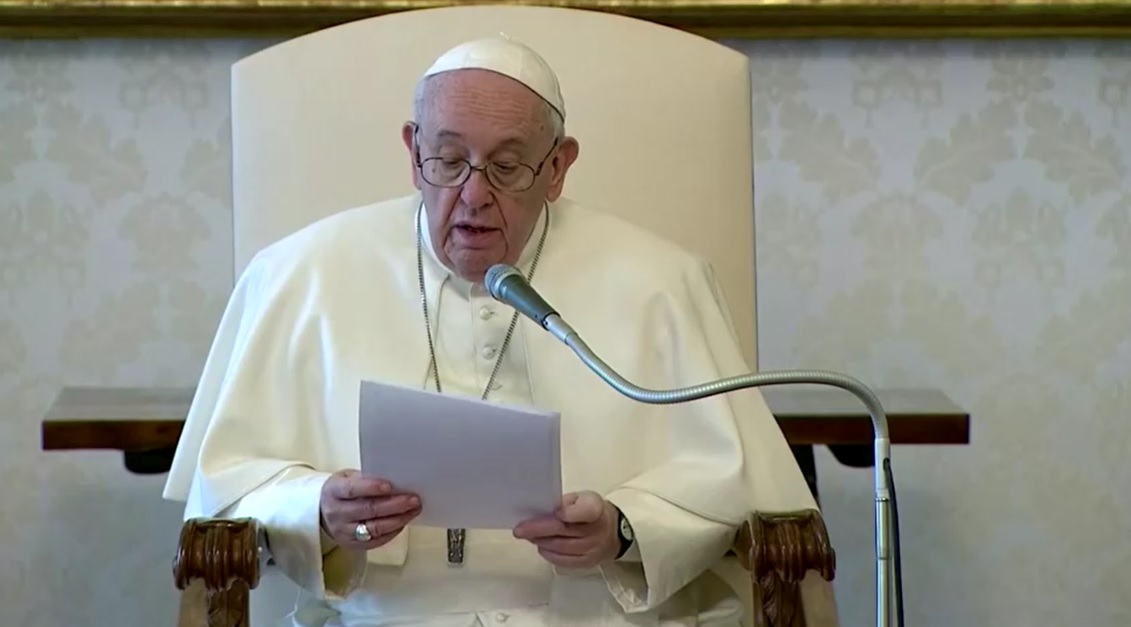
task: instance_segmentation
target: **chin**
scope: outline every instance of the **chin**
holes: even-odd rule
[[[498,263],[506,263],[497,259],[486,259],[482,256],[477,255],[458,261],[453,260],[453,266],[457,274],[469,280],[481,281],[489,268]]]
[[[465,280],[477,283],[481,283],[484,279],[486,273],[492,264],[485,265],[477,264],[455,264],[455,273]]]

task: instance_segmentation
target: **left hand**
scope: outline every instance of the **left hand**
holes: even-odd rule
[[[527,540],[536,545],[541,556],[555,566],[575,568],[590,568],[616,558],[620,545],[617,529],[618,515],[615,507],[595,492],[584,491],[564,495],[553,515],[542,516],[522,522],[514,528],[513,533],[516,538]]]

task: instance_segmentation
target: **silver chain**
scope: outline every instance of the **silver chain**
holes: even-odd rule
[[[421,203],[416,216],[417,242],[416,246],[418,278],[422,311],[429,349],[430,361],[427,376],[433,376],[435,383],[436,391],[442,394],[442,386],[438,370],[438,363],[430,321],[425,284],[423,265],[423,234],[420,226],[423,203]],[[499,372],[518,322],[519,313],[515,310],[489,379],[481,395],[481,400],[486,400]],[[457,564],[463,562],[463,551],[466,534],[466,529],[447,529],[447,550],[449,563]],[[547,237],[550,215],[548,207],[544,206],[545,218],[540,236],[527,278],[530,283],[536,269]]]

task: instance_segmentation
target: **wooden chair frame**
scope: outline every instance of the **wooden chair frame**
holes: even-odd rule
[[[237,519],[191,519],[183,525],[173,568],[176,586],[184,593],[182,616],[190,617],[182,627],[250,627],[249,596],[258,583],[269,557],[264,527],[253,518]],[[756,627],[814,627],[807,619],[801,601],[801,582],[812,571],[828,582],[835,576],[836,559],[823,518],[816,509],[783,513],[752,513],[737,535],[732,549],[742,567],[751,574]]]

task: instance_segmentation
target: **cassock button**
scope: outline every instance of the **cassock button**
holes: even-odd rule
[[[481,353],[484,359],[492,359],[496,354],[496,349],[492,347],[484,347]]]
[[[482,307],[479,312],[479,316],[482,320],[486,320],[490,319],[493,315],[493,311],[487,307]]]
[[[502,612],[500,612],[495,615],[495,620],[500,623],[505,623],[509,619],[509,615]]]

